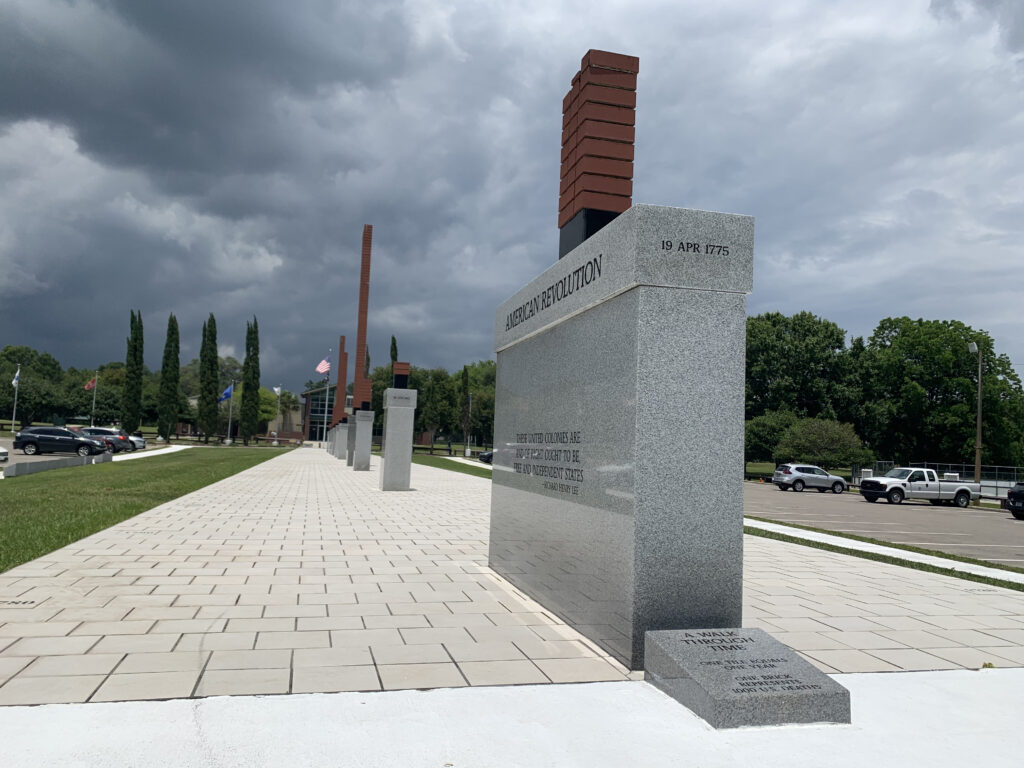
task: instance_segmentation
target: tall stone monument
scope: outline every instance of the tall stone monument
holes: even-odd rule
[[[417,399],[417,391],[407,388],[410,367],[408,363],[395,362],[393,368],[393,387],[386,389],[384,393],[384,421],[383,460],[380,473],[380,490],[385,491],[406,491],[410,489],[411,460],[415,410]]]
[[[349,428],[347,417],[346,400],[348,355],[345,351],[346,338],[343,334],[339,339],[338,368],[334,407],[333,406],[331,426],[334,433],[335,457],[343,460],[347,459],[348,443],[347,437]]]
[[[602,228],[580,227],[577,245],[498,308],[495,320],[497,370],[489,565],[634,670],[643,668],[645,631],[740,626],[742,590],[742,504],[745,342],[745,295],[752,290],[753,218],[746,216],[630,203],[631,188],[621,181],[632,176],[633,103],[638,62],[635,58],[590,50],[566,98],[567,132],[563,137],[562,246],[569,226],[589,209],[608,213]]]
[[[364,225],[362,240],[361,265],[359,295],[356,355],[353,378],[353,408],[355,415],[355,430],[350,426],[349,433],[354,433],[354,438],[350,439],[352,458],[351,465],[355,471],[364,471],[369,469],[373,424],[373,413],[370,409],[372,390],[372,385],[368,375],[366,338],[372,237],[372,225]],[[369,413],[369,418],[361,414]]]

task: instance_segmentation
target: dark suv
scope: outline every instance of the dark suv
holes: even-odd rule
[[[1024,520],[1024,483],[1019,482],[1007,493],[1006,507],[1017,520]]]
[[[94,427],[77,427],[72,430],[82,435],[104,441],[109,445],[114,453],[125,451],[131,451],[135,449],[135,445],[124,430],[110,428]]]
[[[105,441],[78,434],[61,427],[28,427],[17,433],[13,445],[14,450],[21,449],[26,455],[30,455],[53,452],[76,453],[80,456],[102,453],[108,449]]]

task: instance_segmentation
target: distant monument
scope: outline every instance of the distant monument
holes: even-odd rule
[[[337,382],[335,390],[335,400],[332,412],[331,428],[333,445],[331,454],[340,459],[347,459],[348,441],[347,437],[349,429],[346,402],[348,356],[345,350],[346,337],[342,335],[339,339],[339,345]]]
[[[350,456],[350,463],[355,471],[364,471],[369,469],[373,426],[373,413],[370,409],[371,405],[372,385],[368,375],[366,338],[372,237],[373,225],[364,225],[362,243],[358,314],[356,355],[353,378],[353,409],[355,416],[355,429],[349,428]]]
[[[379,488],[384,491],[406,491],[410,489],[411,462],[415,408],[417,403],[417,390],[408,389],[410,366],[407,362],[394,362],[393,367],[393,386],[384,391],[384,421],[383,456],[379,480]]]

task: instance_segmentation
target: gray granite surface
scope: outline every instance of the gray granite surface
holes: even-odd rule
[[[719,628],[714,630],[673,630],[648,632],[646,636],[645,679],[681,703],[716,728],[811,723],[850,723],[851,719],[849,692],[786,646],[760,629]]]
[[[352,467],[354,463],[356,432],[356,425],[354,415],[350,415],[347,422],[348,428],[346,434],[346,451],[345,458],[347,466]]]
[[[355,413],[355,442],[353,450],[353,462],[352,467],[354,471],[368,471],[370,467],[370,459],[372,447],[372,438],[373,424],[375,416],[374,412],[360,410]]]
[[[111,453],[103,453],[85,457],[74,456],[41,461],[16,463],[3,466],[3,476],[9,479],[18,476],[33,474],[50,470],[103,463],[111,461],[113,457]]]
[[[748,216],[639,204],[632,207],[502,303],[495,313],[495,347],[496,351],[617,294],[641,285],[748,293],[752,290],[753,237],[754,219]]]
[[[383,460],[379,476],[379,488],[384,491],[406,491],[410,489],[411,460],[415,410],[417,399],[417,391],[409,389],[387,388],[384,393],[384,425]]]
[[[633,669],[643,668],[644,634],[647,630],[729,626],[741,624],[742,562],[742,485],[745,325],[745,292],[750,286],[752,221],[747,217],[639,205],[558,262],[602,254],[602,273],[622,287],[582,310],[569,308],[577,293],[545,311],[561,318],[534,332],[521,330],[536,317],[521,322],[508,333],[519,337],[510,343],[496,342],[498,355],[490,551],[491,566]],[[726,247],[737,261],[711,270],[705,253],[659,254],[661,241]],[[668,258],[699,261],[708,274],[666,263]],[[496,337],[504,338],[507,315],[499,311]],[[546,277],[521,294],[528,296]],[[636,284],[637,274],[652,283]]]

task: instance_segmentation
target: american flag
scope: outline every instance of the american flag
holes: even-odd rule
[[[330,361],[328,356],[323,359],[316,367],[316,372],[322,374],[329,373],[331,369]]]
[[[95,388],[97,384],[97,378],[94,378],[85,384],[84,388],[86,391],[91,390]]]

